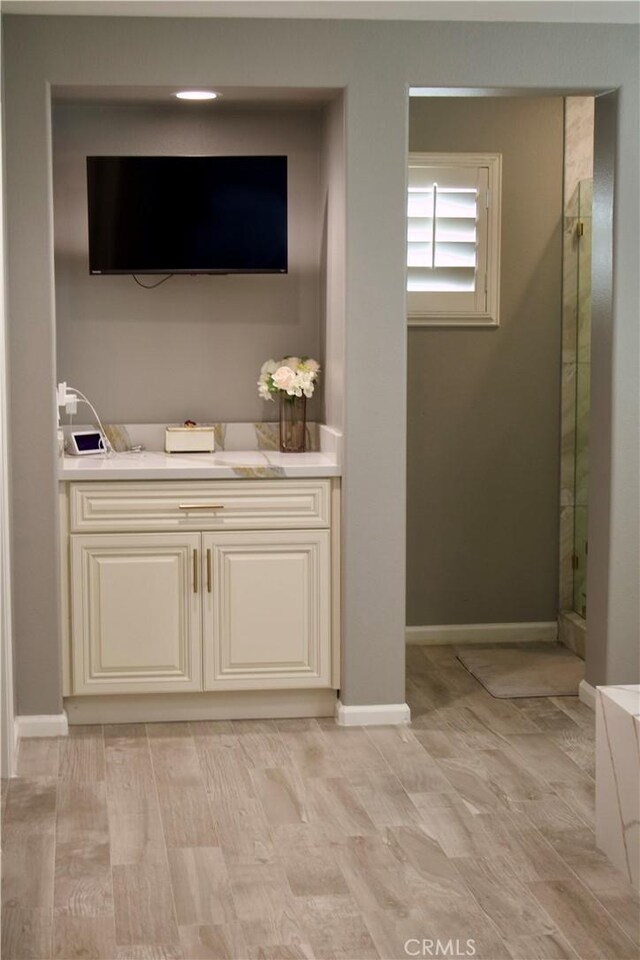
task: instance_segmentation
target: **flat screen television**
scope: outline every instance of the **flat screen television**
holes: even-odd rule
[[[286,273],[288,265],[287,224],[287,156],[89,156],[87,160],[89,247],[90,274],[187,274]]]

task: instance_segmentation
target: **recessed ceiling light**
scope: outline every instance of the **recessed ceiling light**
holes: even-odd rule
[[[185,90],[175,93],[175,95],[178,99],[200,101],[212,100],[218,98],[219,94],[213,91],[201,90]]]

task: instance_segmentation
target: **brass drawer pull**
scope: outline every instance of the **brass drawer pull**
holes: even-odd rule
[[[219,504],[206,504],[189,503],[185,504],[179,504],[179,509],[188,511],[195,510],[219,510],[224,509],[224,506]]]
[[[212,593],[212,553],[211,549],[207,549],[206,553],[207,563],[207,589],[208,593]]]

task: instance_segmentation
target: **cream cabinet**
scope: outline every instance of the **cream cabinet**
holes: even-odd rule
[[[123,534],[73,535],[71,545],[72,618],[73,628],[72,644],[74,692],[78,694],[200,690],[202,681],[201,648],[201,603],[198,591],[198,565],[200,536],[196,534]]]
[[[330,544],[328,531],[263,531],[203,534],[203,548],[207,566],[203,640],[205,689],[265,689],[291,687],[330,686]]]
[[[68,688],[71,695],[281,690],[337,687],[337,579],[336,530],[332,529],[336,484],[329,480],[243,480],[181,483],[170,481],[70,483],[64,520],[68,561],[70,664]]]

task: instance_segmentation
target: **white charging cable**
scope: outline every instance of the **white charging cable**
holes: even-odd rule
[[[81,401],[87,404],[90,408],[96,420],[104,441],[106,449],[105,451],[108,456],[116,453],[108,437],[100,419],[93,405],[85,395],[77,388],[64,384],[63,403],[72,402],[79,397]]]

